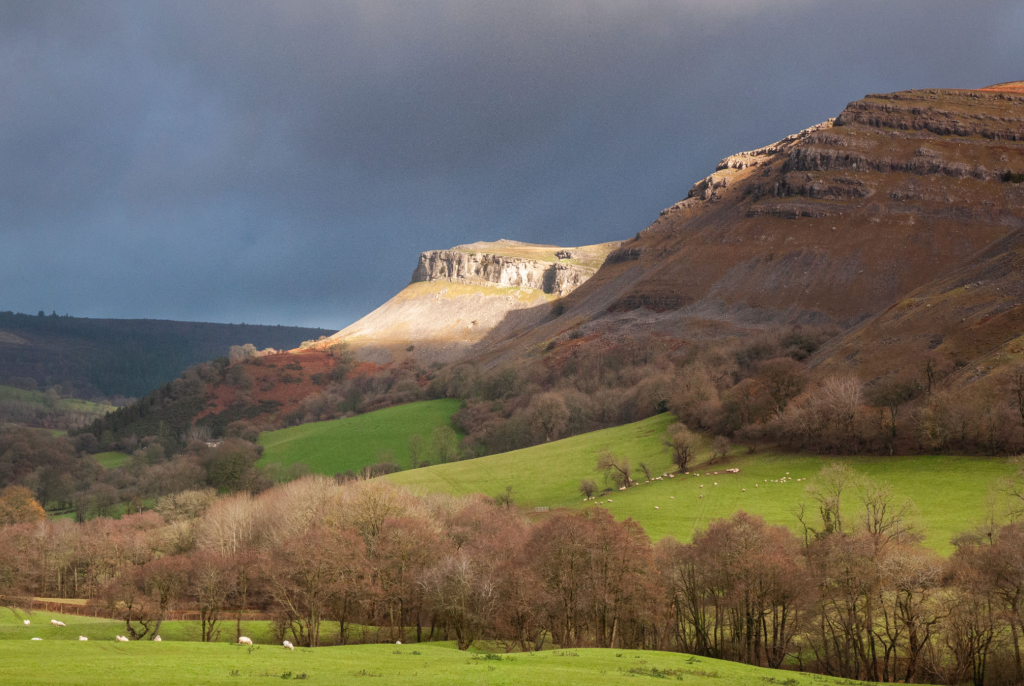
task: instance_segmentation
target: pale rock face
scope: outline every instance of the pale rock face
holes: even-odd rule
[[[483,253],[474,253],[452,250],[436,250],[422,253],[412,278],[412,283],[428,281],[446,281],[469,284],[489,284],[508,287],[530,288],[561,297],[571,292],[593,275],[594,270],[573,265]]]

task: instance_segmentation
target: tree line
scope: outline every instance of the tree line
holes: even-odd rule
[[[602,507],[555,512],[539,521],[529,521],[507,502],[502,505],[483,497],[418,496],[380,479],[344,482],[312,475],[262,492],[218,497],[210,490],[193,490],[161,498],[152,512],[76,523],[66,520],[25,522],[0,528],[0,585],[9,601],[31,596],[87,598],[124,622],[126,635],[138,640],[153,637],[170,609],[198,611],[202,641],[236,636],[242,612],[259,611],[272,615],[277,636],[309,647],[357,640],[454,640],[462,650],[486,640],[510,652],[585,646],[681,651],[756,665],[892,683],[1019,684],[1024,677],[1020,644],[1024,631],[1024,521],[1020,521],[1022,473],[1009,491],[1016,506],[1003,522],[987,521],[955,539],[955,551],[947,560],[926,549],[908,516],[910,504],[897,501],[886,486],[860,481],[842,464],[822,470],[799,517],[801,534],[741,512],[697,532],[689,544],[668,537],[655,544],[633,520],[617,521]],[[377,632],[350,633],[355,624],[376,627]]]

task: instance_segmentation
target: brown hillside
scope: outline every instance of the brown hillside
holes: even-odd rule
[[[664,211],[656,222],[612,252],[596,275],[566,298],[567,315],[504,344],[498,358],[523,354],[576,326],[585,333],[647,328],[684,338],[748,329],[770,323],[829,322],[850,326],[874,316],[915,290],[972,265],[987,248],[1024,228],[1024,208],[1019,184],[1003,181],[1005,172],[1024,171],[1024,97],[1003,86],[999,91],[924,90],[872,96],[850,104],[837,118],[766,147],[724,159],[713,174],[694,185],[686,199]]]
[[[320,374],[330,375],[335,363],[329,354],[318,351],[302,351],[276,354],[260,357],[248,362],[232,365],[243,369],[248,378],[244,384],[231,383],[209,384],[206,391],[207,407],[196,418],[219,414],[240,403],[247,406],[264,407],[267,413],[279,416],[299,408],[303,400],[323,390],[323,383],[316,383],[313,375]]]

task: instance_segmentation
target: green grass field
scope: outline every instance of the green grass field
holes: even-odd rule
[[[548,650],[536,653],[497,654],[476,650],[458,651],[452,643],[351,645],[289,651],[270,641],[250,648],[229,643],[200,643],[174,634],[189,622],[165,622],[161,629],[162,643],[148,641],[117,643],[112,638],[124,628],[119,622],[36,611],[30,615],[33,624],[26,628],[11,611],[0,609],[0,685],[60,684],[64,686],[105,686],[112,683],[163,686],[246,683],[259,678],[293,679],[317,685],[359,683],[366,676],[374,683],[425,686],[456,684],[555,686],[583,683],[618,684],[654,684],[669,679],[696,686],[719,685],[753,686],[772,682],[793,685],[849,683],[820,676],[762,669],[735,663],[674,653],[610,649]],[[269,622],[245,623],[245,632],[258,643],[265,642],[259,631],[269,630]],[[54,628],[48,624],[52,617],[66,622],[67,628]],[[78,635],[89,636],[89,642],[79,642]],[[224,633],[234,636],[233,624]]]
[[[412,403],[384,409],[349,418],[306,424],[261,434],[259,442],[266,449],[258,465],[277,463],[285,466],[302,461],[314,472],[331,475],[351,470],[357,472],[364,467],[380,461],[379,452],[387,450],[393,451],[395,461],[404,469],[411,467],[408,440],[412,434],[421,434],[428,449],[426,459],[433,461],[429,448],[433,431],[436,427],[450,425],[451,416],[459,409],[460,401],[448,399]]]
[[[129,455],[122,452],[112,451],[110,452],[98,453],[93,456],[100,465],[106,469],[113,469],[122,465],[130,459]]]
[[[65,398],[57,401],[57,408],[70,412],[78,412],[100,416],[116,409],[116,407],[72,398]],[[0,400],[16,400],[27,403],[45,405],[49,404],[45,392],[25,390],[10,386],[0,385]]]
[[[585,504],[577,489],[581,479],[590,478],[602,483],[594,469],[599,451],[606,448],[630,458],[635,470],[643,460],[659,475],[671,469],[670,455],[659,440],[672,416],[661,415],[636,423],[595,432],[518,451],[389,475],[389,479],[422,492],[441,491],[459,494],[479,492],[493,496],[512,484],[514,501],[521,507],[605,507],[621,520],[630,517],[641,523],[654,540],[670,535],[685,541],[710,521],[743,510],[799,532],[799,525],[793,510],[800,502],[811,503],[806,491],[822,467],[838,460],[876,481],[890,483],[898,496],[911,499],[917,507],[914,523],[924,531],[926,545],[944,555],[952,551],[951,538],[984,519],[987,497],[996,489],[999,478],[1013,472],[1005,459],[946,456],[880,457],[826,457],[761,453],[750,455],[741,447],[726,463],[700,469],[702,476],[679,476],[612,493]],[[844,516],[849,523],[857,519],[855,488],[851,490]],[[706,451],[698,451],[697,463],[707,459]],[[738,475],[724,473],[725,468],[740,468]],[[786,475],[793,481],[775,483]],[[718,470],[718,476],[704,474]]]

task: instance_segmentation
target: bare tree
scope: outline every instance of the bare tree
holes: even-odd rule
[[[425,442],[421,434],[416,433],[409,436],[408,441],[408,445],[410,457],[411,468],[416,469],[424,465],[424,458],[426,449]]]
[[[631,463],[629,459],[625,457],[619,457],[606,448],[599,455],[596,468],[598,471],[603,472],[605,480],[614,484],[619,487],[630,487],[633,483],[630,476],[632,469]]]
[[[221,613],[234,589],[233,568],[233,560],[210,551],[192,556],[192,573],[190,577],[189,592],[197,606],[200,616],[201,642],[209,642],[216,640]]]
[[[581,479],[579,487],[579,491],[584,497],[586,499],[592,498],[597,489],[597,485],[593,480],[587,479]]]
[[[916,543],[917,537],[914,526],[908,519],[915,509],[913,503],[908,499],[897,500],[891,484],[879,485],[870,480],[865,480],[860,497],[863,509],[861,521],[865,532],[873,539],[876,551],[884,549],[891,543]]]
[[[514,502],[512,495],[514,488],[510,485],[508,485],[503,492],[494,497],[494,501],[496,505],[510,509],[514,506]]]
[[[438,463],[446,463],[454,460],[457,456],[458,440],[456,432],[448,425],[436,427],[433,431],[432,440],[434,452],[437,458]]]
[[[834,533],[843,533],[842,513],[841,509],[843,492],[856,477],[851,467],[838,463],[834,463],[822,469],[812,485],[807,488],[807,492],[817,504],[822,528],[818,530],[811,528],[804,522],[804,526],[818,536],[828,535]]]
[[[730,440],[724,436],[716,436],[712,445],[712,461],[716,462],[724,460],[728,455],[731,448]]]
[[[880,412],[888,411],[888,433],[889,455],[894,454],[898,426],[897,419],[899,409],[918,395],[920,388],[916,380],[893,377],[888,377],[879,381],[870,390],[868,394],[868,402],[874,407],[879,408]]]
[[[692,433],[682,423],[673,423],[667,427],[666,433],[662,438],[662,443],[672,450],[672,461],[679,472],[687,471],[693,454],[695,439]]]
[[[650,481],[652,477],[652,473],[651,469],[645,462],[641,461],[639,464],[639,469],[644,473],[646,481]]]
[[[1018,364],[1013,367],[1006,374],[1006,378],[1013,396],[1014,402],[1020,418],[1022,429],[1024,432],[1024,364]]]

